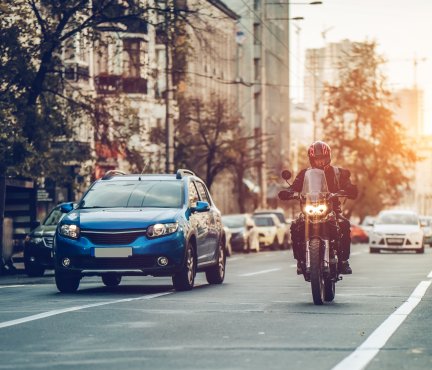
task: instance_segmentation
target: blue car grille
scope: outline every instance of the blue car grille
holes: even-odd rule
[[[140,236],[146,236],[146,230],[139,230],[117,231],[99,231],[81,230],[81,236],[85,237],[90,240],[93,244],[100,245],[125,245],[129,244],[133,242]]]

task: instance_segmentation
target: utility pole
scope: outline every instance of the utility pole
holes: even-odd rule
[[[166,84],[165,97],[165,107],[166,109],[165,113],[166,149],[165,147],[166,160],[165,169],[166,173],[174,173],[174,125],[173,114],[171,105],[173,101],[172,74],[172,50],[171,46],[173,33],[171,29],[172,23],[172,15],[174,11],[173,7],[175,3],[171,7],[171,3],[167,0],[166,2],[165,17],[165,64],[166,62],[165,71]]]
[[[264,0],[261,8],[261,12],[260,16],[261,20],[260,27],[260,43],[261,48],[260,53],[261,63],[260,74],[261,92],[260,96],[261,100],[260,105],[261,112],[260,119],[260,146],[261,144],[260,160],[261,164],[259,170],[260,201],[259,202],[260,207],[267,208],[267,165],[266,160],[267,156],[266,133],[267,105],[266,107],[266,85],[267,81],[266,74],[266,59],[265,36],[265,19],[266,15],[265,10],[266,5]]]

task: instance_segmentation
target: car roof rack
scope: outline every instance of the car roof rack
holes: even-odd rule
[[[196,176],[194,172],[190,170],[186,169],[178,169],[176,173],[176,179],[181,179],[185,176]]]
[[[108,170],[101,179],[104,180],[110,179],[115,176],[120,175],[126,175],[126,173],[122,171],[116,170]]]

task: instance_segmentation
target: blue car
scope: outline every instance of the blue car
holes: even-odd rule
[[[115,286],[120,284],[122,276],[171,276],[174,287],[178,292],[193,289],[196,272],[204,271],[209,284],[222,284],[225,275],[226,251],[225,236],[220,212],[215,205],[204,182],[189,170],[178,170],[176,174],[129,175],[116,171],[110,171],[102,178],[93,183],[76,206],[71,203],[64,204],[61,209],[66,214],[59,223],[56,230],[54,241],[55,282],[59,292],[74,292],[78,289],[81,278],[85,276],[101,276],[105,286]]]

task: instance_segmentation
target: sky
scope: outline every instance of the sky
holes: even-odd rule
[[[311,48],[319,48],[330,42],[338,42],[344,39],[352,41],[376,41],[378,53],[382,55],[387,61],[385,72],[388,78],[389,89],[400,89],[406,87],[413,87],[416,74],[417,87],[424,90],[424,123],[427,133],[432,133],[432,0],[322,0],[323,4],[319,5],[305,5],[309,1],[299,0],[292,0],[290,4],[290,17],[305,17],[302,21],[291,21],[290,36],[291,45],[290,49],[291,59],[291,96],[296,100],[301,100],[302,96],[299,87],[303,80],[304,50]],[[300,27],[300,34],[296,33],[296,25]],[[415,58],[417,62],[417,68],[413,68]],[[326,31],[324,40],[322,31]]]

